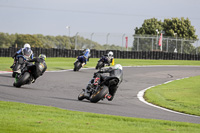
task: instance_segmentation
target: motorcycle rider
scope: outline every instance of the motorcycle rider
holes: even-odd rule
[[[44,75],[42,74],[46,71],[47,67],[45,60],[46,60],[46,55],[42,54],[40,54],[39,57],[26,61],[29,62],[35,62],[35,64],[30,67],[33,67],[34,71],[32,82],[33,84],[37,78],[42,75]]]
[[[87,97],[90,97],[90,89],[94,87],[98,87],[98,86],[107,76],[101,74],[104,73],[109,73],[109,76],[115,76],[116,74],[120,74],[121,81],[118,82],[120,83],[116,86],[110,86],[109,89],[109,94],[108,94],[104,97],[106,98],[110,101],[112,101],[119,85],[122,81],[123,79],[123,75],[122,66],[120,64],[116,64],[113,69],[112,67],[111,67],[99,70],[98,72],[94,73],[93,79],[90,82],[86,88],[84,95]]]
[[[17,55],[23,55],[27,60],[32,59],[33,59],[33,50],[32,52],[30,44],[26,43],[25,45],[24,43],[24,48],[22,48],[15,53],[12,57],[13,59],[14,57],[14,62],[12,66],[9,68],[13,68],[15,65],[17,59],[16,58]],[[26,54],[27,53],[29,54]]]
[[[111,62],[112,63],[114,61],[113,58],[114,60],[113,53],[114,52],[110,51],[107,53],[109,54],[103,55],[102,59],[103,57],[105,61],[108,65],[109,67]]]
[[[82,63],[82,67],[87,64],[87,61],[89,61],[90,55],[90,49],[87,49],[83,52],[84,53],[79,56],[78,57],[76,61],[78,61],[78,60]]]

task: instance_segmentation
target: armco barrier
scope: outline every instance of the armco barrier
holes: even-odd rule
[[[166,60],[200,60],[200,56],[195,54],[196,55],[191,54],[173,53],[164,52],[160,51],[127,51],[111,50],[107,50],[103,51],[104,50],[98,50],[92,49],[91,52],[91,58],[99,58],[103,55],[107,54],[108,52],[109,51],[113,51],[114,55],[115,58],[128,59],[147,59]],[[50,49],[41,48],[32,48],[35,57],[42,53],[43,54],[44,54],[48,57],[70,57],[74,58],[81,54],[82,50],[61,49],[49,48]],[[20,48],[15,48],[9,47],[11,48],[0,48],[0,57],[10,57]]]

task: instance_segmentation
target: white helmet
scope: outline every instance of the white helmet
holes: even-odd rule
[[[90,49],[86,49],[86,53],[87,51],[90,52]]]
[[[120,64],[116,64],[114,67],[114,69],[118,69],[122,70],[122,66]]]
[[[108,53],[108,57],[113,57],[113,52],[111,51]]]
[[[27,42],[25,45],[24,43],[24,48],[29,47],[27,48],[31,48],[31,47]]]

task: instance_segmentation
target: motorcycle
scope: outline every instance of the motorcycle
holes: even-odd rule
[[[23,68],[21,73],[16,75],[15,79],[15,83],[14,81],[13,86],[20,88],[21,86],[26,84],[30,84],[33,79],[33,76],[32,76],[34,72],[34,70],[32,66],[34,65],[30,63],[24,63],[26,64],[24,68]]]
[[[104,76],[103,79],[104,79],[100,84],[96,86],[92,86],[90,90],[89,91],[89,96],[85,96],[85,89],[83,89],[81,93],[78,96],[78,100],[83,101],[81,100],[86,99],[93,103],[96,103],[101,100],[105,99],[105,96],[110,92],[108,91],[112,91],[113,88],[117,86],[119,86],[119,85],[122,81],[122,75],[123,75],[121,71],[120,73],[116,73],[115,76]]]
[[[77,59],[74,64],[74,71],[79,71],[81,69],[82,65],[84,62],[84,60],[86,60],[84,56],[78,56]]]
[[[108,58],[104,56],[102,56],[99,60],[96,66],[96,69],[100,69],[106,66],[107,64],[108,66],[108,62],[110,62]],[[114,59],[113,57],[112,64],[113,66],[114,64]]]
[[[77,59],[74,64],[74,71],[79,71],[82,66],[83,66],[83,63],[85,63],[85,65],[88,60],[89,62],[90,54],[90,49],[86,49],[83,53],[82,55],[81,53],[81,55],[77,57]]]
[[[18,55],[14,58],[17,58],[14,60],[16,60],[12,69],[13,70],[12,77],[16,77],[15,76],[20,74],[22,69],[25,67],[26,58],[22,55]]]

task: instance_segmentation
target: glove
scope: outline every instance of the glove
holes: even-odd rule
[[[100,73],[99,72],[95,72],[93,78],[99,77]]]

